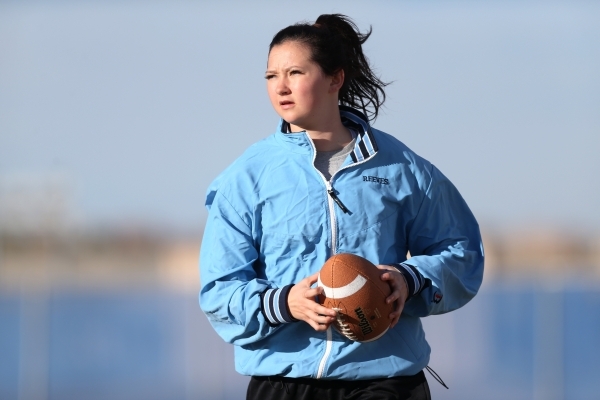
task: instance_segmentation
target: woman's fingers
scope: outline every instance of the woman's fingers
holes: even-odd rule
[[[308,286],[311,286],[318,281],[319,272],[316,273],[304,279],[308,281]]]
[[[399,299],[400,297],[400,293],[397,289],[396,291],[393,291],[391,295],[386,298],[386,303],[389,304]]]
[[[390,328],[396,325],[400,317],[403,310],[405,301],[408,297],[408,286],[404,277],[398,270],[392,267],[383,265],[379,265],[378,268],[386,271],[381,275],[381,279],[388,282],[392,291],[390,295],[386,299],[387,304],[395,303],[394,311],[389,315],[390,321]]]
[[[319,287],[315,288],[311,288],[307,289],[304,293],[304,297],[308,299],[312,299],[314,300],[317,295],[323,294],[323,288]]]
[[[320,307],[316,312],[308,308],[304,312],[302,320],[308,323],[315,329],[320,331],[325,329],[335,320],[335,316],[328,315],[323,313],[325,312],[334,311],[323,307]]]
[[[316,331],[323,331],[327,330],[330,324],[331,323],[324,323],[322,324],[312,320],[308,320],[307,323]]]
[[[336,317],[337,313],[333,310],[329,308],[325,307],[314,301],[314,296],[308,296],[305,305],[306,309],[312,312],[311,316],[322,316],[328,318],[332,318]]]
[[[317,296],[323,293],[323,288],[320,287],[310,288],[318,279],[318,273],[305,278],[292,287],[288,296],[288,304],[291,313],[294,318],[301,320],[307,323],[317,331],[325,330],[334,320],[336,315],[335,311],[319,304],[316,300]]]
[[[325,314],[314,313],[312,316],[312,320],[319,324],[323,324],[328,325],[334,321],[335,320],[335,316],[323,315]]]
[[[388,281],[392,290],[391,294],[385,299],[388,304],[393,302],[400,298],[400,290],[399,290],[397,281],[394,278],[391,273],[384,273],[381,278],[382,280],[387,281]]]
[[[404,304],[404,302],[400,300],[397,300],[395,309],[389,316],[390,320],[390,327],[394,327],[397,323],[400,317],[403,310]]]
[[[315,307],[314,312],[318,315],[327,316],[325,317],[334,318],[337,316],[337,312],[331,309],[320,305],[316,303],[316,309]]]

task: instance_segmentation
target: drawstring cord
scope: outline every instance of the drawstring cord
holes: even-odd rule
[[[434,378],[436,380],[443,386],[447,389],[449,389],[449,388],[444,382],[441,378],[431,367],[427,366],[425,368]]]

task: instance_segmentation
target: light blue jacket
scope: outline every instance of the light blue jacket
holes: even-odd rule
[[[354,150],[328,183],[313,165],[316,149],[306,133],[287,133],[286,121],[281,121],[277,132],[252,146],[214,181],[208,189],[206,204],[209,212],[202,244],[200,261],[201,279],[200,305],[218,334],[226,341],[234,344],[236,371],[246,375],[275,375],[329,379],[368,379],[416,374],[429,364],[430,349],[421,324],[420,317],[448,312],[463,306],[478,292],[483,276],[483,250],[477,222],[456,188],[437,168],[414,153],[394,137],[370,127],[361,112],[345,107],[339,107],[343,123],[358,133]],[[286,296],[291,285],[318,271],[330,255],[341,252],[355,253],[377,264],[396,265],[407,278],[411,295],[397,325],[376,341],[364,343],[350,341],[330,327],[326,332],[317,332],[306,323],[294,321],[287,308]]]

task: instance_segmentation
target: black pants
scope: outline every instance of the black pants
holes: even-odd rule
[[[399,377],[384,379],[350,381],[346,380],[321,380],[301,378],[292,378],[253,376],[250,381],[247,393],[247,400],[277,400],[281,399],[288,400],[414,400],[431,400],[428,384],[423,371],[413,376]]]

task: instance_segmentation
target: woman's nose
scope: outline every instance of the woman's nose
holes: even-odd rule
[[[276,89],[276,93],[279,95],[286,95],[290,93],[291,92],[287,83],[287,79],[279,79],[277,83]]]

